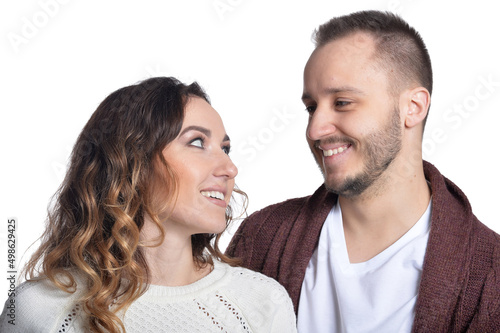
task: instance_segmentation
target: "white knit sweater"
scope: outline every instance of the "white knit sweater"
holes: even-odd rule
[[[151,285],[145,293],[129,307],[124,316],[124,323],[128,333],[135,332],[145,333],[154,332],[187,332],[191,333],[224,332],[232,333],[245,332],[267,333],[272,332],[296,333],[296,322],[291,301],[285,289],[274,280],[263,275],[243,268],[234,268],[216,261],[213,271],[195,283],[186,286],[174,287]],[[15,301],[15,326],[8,322],[13,319],[8,310],[9,299],[0,318],[0,332],[39,332],[43,333],[58,332],[72,333],[77,332],[88,332],[85,313],[77,302],[78,292],[71,294],[62,291],[46,280],[36,282],[26,282],[17,287]]]

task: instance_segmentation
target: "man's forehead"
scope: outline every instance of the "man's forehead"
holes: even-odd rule
[[[371,58],[375,50],[375,40],[372,35],[365,32],[359,31],[329,42],[316,48],[312,53],[305,66],[305,70],[318,60],[320,61],[340,59],[344,58],[347,59],[357,56],[361,58]]]
[[[375,36],[370,32],[362,30],[358,30],[336,38],[329,41],[322,45],[317,47],[315,51],[317,50],[324,49],[352,48],[362,49],[366,50],[375,46]]]

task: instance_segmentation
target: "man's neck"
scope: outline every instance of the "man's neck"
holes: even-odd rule
[[[339,197],[339,201],[342,211],[344,231],[350,262],[355,263],[367,261],[383,251],[394,243],[415,225],[428,207],[431,193],[422,170],[409,177],[386,180],[385,185],[378,189],[353,198]]]

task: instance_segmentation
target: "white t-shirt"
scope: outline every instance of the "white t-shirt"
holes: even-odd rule
[[[307,267],[302,287],[298,311],[298,332],[308,333],[331,332],[410,332],[415,314],[415,307],[430,227],[431,201],[428,208],[416,224],[394,244],[366,262],[350,264],[344,234],[340,205],[336,204],[329,214],[322,228],[318,245]]]

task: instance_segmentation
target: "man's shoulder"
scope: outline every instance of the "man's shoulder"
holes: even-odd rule
[[[473,231],[477,237],[478,237],[483,241],[490,243],[497,247],[500,247],[500,235],[496,232],[480,221],[475,217],[473,222],[475,227]]]
[[[493,269],[497,271],[498,276],[498,289],[500,292],[500,235],[496,232],[484,224],[475,217],[474,218],[473,226],[471,234],[469,238],[475,240],[475,255],[483,261],[492,262]]]
[[[269,246],[280,247],[284,246],[291,234],[293,234],[297,237],[302,237],[304,233],[312,228],[320,229],[328,213],[331,209],[336,201],[336,196],[330,192],[322,185],[310,196],[289,199],[279,203],[268,206],[260,210],[255,212],[243,221],[234,235],[226,251],[230,256],[234,256],[250,260],[251,255],[249,253],[253,251],[262,252],[258,254],[252,253],[261,259],[267,256],[267,249]],[[247,262],[244,266],[256,269]]]
[[[322,206],[327,201],[326,197],[333,194],[328,192],[323,184],[311,195],[288,199],[284,201],[270,205],[253,213],[244,222],[260,220],[265,220],[278,217],[280,220],[289,219],[298,214],[302,209],[307,208],[313,210],[318,206]]]
[[[260,232],[269,233],[274,233],[286,221],[287,224],[293,224],[298,218],[303,209],[308,206],[308,202],[311,196],[289,199],[282,202],[273,204],[254,212],[243,221],[240,226],[237,233],[242,234],[247,234],[255,235]]]
[[[476,303],[469,300],[472,297],[477,297],[477,305],[478,307],[473,329],[471,325],[471,331],[491,332],[496,331],[500,325],[500,299],[498,296],[500,293],[500,235],[485,225],[475,218],[473,222],[474,226],[470,235],[469,240],[471,244],[469,258],[467,261],[469,269],[468,270],[466,292],[464,296],[465,302],[472,304]]]
[[[452,181],[440,173],[435,166],[428,162],[424,161],[424,171],[427,179],[430,183],[432,191],[432,199],[433,205],[432,216],[434,228],[430,227],[438,237],[442,243],[441,238],[446,239],[453,236],[465,239],[478,240],[491,244],[498,244],[500,236],[477,219],[473,212],[470,202],[464,192]],[[436,226],[438,223],[440,232],[436,233]],[[456,230],[454,234],[450,234],[449,230]]]
[[[294,214],[298,210],[299,210],[306,204],[308,200],[311,196],[307,196],[296,198],[288,199],[284,201],[277,203],[272,204],[261,209],[251,214],[247,219],[257,218],[261,218],[265,216],[269,216],[278,214],[279,215],[285,215]]]

